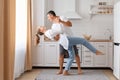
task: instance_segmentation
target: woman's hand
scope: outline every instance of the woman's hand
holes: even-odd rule
[[[40,39],[38,35],[36,34],[34,38],[34,45],[36,46],[40,43]]]
[[[60,36],[59,34],[54,37],[54,38],[57,42],[59,40]]]

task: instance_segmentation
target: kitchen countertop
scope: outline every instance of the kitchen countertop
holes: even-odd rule
[[[95,39],[93,40],[87,40],[90,42],[113,42],[113,40],[109,40],[99,39]]]
[[[91,42],[113,42],[113,40],[101,39],[92,39],[87,41]],[[44,42],[56,42],[58,41],[48,39],[46,36],[44,39]]]
[[[107,40],[101,39],[97,39],[95,40],[87,40],[90,42],[113,42],[113,40]],[[52,40],[44,40],[44,42],[56,42],[58,41]]]
[[[92,39],[87,41],[91,42],[113,42],[113,40],[101,39]],[[47,37],[44,37],[44,42],[56,42],[58,41],[48,39]]]

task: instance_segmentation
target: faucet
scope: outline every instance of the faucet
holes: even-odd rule
[[[105,30],[109,33],[109,40],[112,40],[112,33],[111,29],[108,28],[108,29]]]

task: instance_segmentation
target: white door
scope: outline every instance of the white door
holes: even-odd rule
[[[51,43],[53,42],[49,43],[45,43],[45,55],[44,53],[45,59],[44,57],[45,62],[45,66],[57,66],[58,64],[58,54],[59,56],[58,50],[59,52],[58,48],[58,44],[56,43]]]
[[[114,42],[118,43],[119,41],[120,43],[120,0],[119,2],[115,4],[114,9]]]
[[[36,49],[36,52],[32,54],[33,66],[44,66],[44,59],[43,61],[44,57],[44,44],[39,44]]]
[[[115,44],[114,46],[114,71],[113,71],[114,74],[117,78],[120,79],[120,59],[119,58],[120,58],[120,45],[119,44],[120,44],[120,1],[118,3],[115,4],[115,6],[114,6],[114,44]],[[115,43],[116,43],[116,44]]]

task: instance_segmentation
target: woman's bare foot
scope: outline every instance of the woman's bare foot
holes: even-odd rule
[[[64,70],[63,75],[65,76],[70,75],[67,70]]]
[[[79,74],[83,74],[82,70],[78,70],[78,74],[81,75]]]
[[[57,73],[57,75],[64,73],[63,72],[63,70],[59,70]]]
[[[97,50],[96,53],[96,55],[104,55],[101,51]]]

